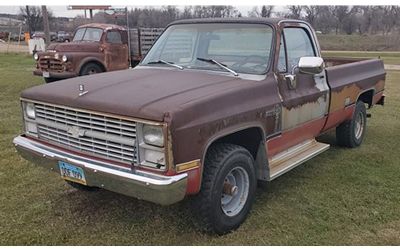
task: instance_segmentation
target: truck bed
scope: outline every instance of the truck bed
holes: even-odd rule
[[[383,95],[386,74],[384,69],[384,65],[382,59],[366,59],[344,58],[324,58],[327,66],[326,69],[326,77],[331,90],[329,113],[329,117],[324,130],[332,128],[339,124],[345,120],[351,118],[353,108],[358,99],[362,99],[370,107],[378,103]]]

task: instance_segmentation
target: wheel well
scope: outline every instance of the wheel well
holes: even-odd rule
[[[90,60],[90,61],[85,62],[80,68],[79,74],[81,74],[83,68],[87,65],[91,63],[98,65],[102,70],[104,72],[106,72],[106,70],[103,64],[99,62],[94,60]]]
[[[367,104],[369,109],[372,105],[374,93],[374,90],[372,89],[367,91],[366,91],[362,93],[359,97],[357,101],[359,101],[359,100]]]
[[[250,152],[254,159],[256,159],[258,149],[259,145],[262,140],[263,137],[261,132],[259,128],[250,128],[239,131],[233,133],[222,137],[213,142],[213,144],[218,143],[228,143],[237,145],[241,146],[245,148]]]
[[[268,162],[266,154],[264,135],[262,129],[258,127],[250,127],[224,136],[216,140],[211,144],[209,148],[214,144],[223,143],[228,143],[238,145],[243,147],[247,149],[253,157],[255,165],[256,171],[257,179],[262,180],[267,180],[269,177],[269,173]]]

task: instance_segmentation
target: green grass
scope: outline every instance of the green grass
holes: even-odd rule
[[[391,52],[385,51],[386,52],[381,52],[373,51],[375,52],[359,51],[322,51],[322,55],[326,57],[340,57],[361,58],[382,58],[385,64],[400,65],[400,52],[396,51]]]
[[[355,149],[346,149],[335,146],[334,134],[323,135],[320,139],[333,145],[331,149],[270,183],[266,189],[258,189],[256,200],[252,212],[246,221],[236,232],[223,236],[213,236],[201,233],[193,226],[191,209],[187,200],[172,206],[164,207],[105,191],[87,193],[75,190],[63,182],[57,174],[45,171],[20,158],[13,149],[12,138],[20,133],[21,117],[18,96],[23,89],[42,83],[42,78],[32,76],[33,61],[29,56],[12,54],[0,54],[0,241],[0,245],[187,245],[367,245],[400,245],[400,171],[399,167],[400,129],[400,71],[389,72],[387,78],[387,103],[385,107],[378,106],[371,110],[372,117],[368,121],[367,135],[362,146]]]
[[[400,51],[400,46],[399,42],[400,36],[397,34],[388,35],[384,36],[380,34],[372,35],[364,35],[354,34],[350,35],[342,34],[318,34],[317,36],[322,49],[323,50],[335,50],[358,51]]]

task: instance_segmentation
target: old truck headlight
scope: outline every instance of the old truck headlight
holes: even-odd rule
[[[68,60],[68,57],[65,55],[62,56],[62,61],[65,62],[69,61]]]
[[[27,117],[33,119],[37,118],[36,117],[35,107],[33,103],[27,103],[25,106],[25,112]]]
[[[38,53],[35,53],[33,56],[34,60],[36,60],[36,62],[39,58]]]
[[[138,143],[139,149],[139,161],[140,165],[161,170],[165,170],[167,166],[166,165],[166,149],[164,139],[164,131],[163,126],[159,125],[142,124],[139,128],[139,134],[141,135],[139,138],[139,145]]]
[[[35,120],[36,116],[35,108],[33,103],[25,102],[23,102],[22,105],[24,116],[24,124],[25,132],[30,135],[37,137],[38,132],[37,128],[37,124]]]
[[[142,129],[143,135],[143,141],[147,144],[160,147],[163,147],[164,143],[164,139],[163,130],[161,126],[147,125],[143,125],[143,131]]]
[[[143,149],[144,151],[143,156],[144,154],[144,161],[148,163],[152,163],[159,167],[161,167],[165,166],[165,156],[164,152],[152,150],[150,149]]]
[[[34,122],[25,121],[25,131],[30,134],[33,135],[37,136],[37,124]]]

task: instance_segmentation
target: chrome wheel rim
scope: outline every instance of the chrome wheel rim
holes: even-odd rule
[[[363,119],[365,119],[362,113],[360,111],[357,115],[355,122],[354,133],[355,131],[355,136],[357,140],[361,138],[364,130],[364,126],[365,120]]]
[[[241,212],[246,203],[248,197],[249,191],[249,175],[243,167],[237,166],[230,171],[225,178],[221,198],[221,207],[224,214],[230,217],[235,216]]]

